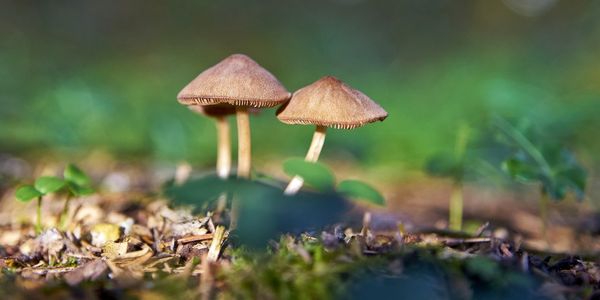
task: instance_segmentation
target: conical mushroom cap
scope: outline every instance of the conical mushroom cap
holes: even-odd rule
[[[180,91],[177,97],[178,101],[185,105],[204,105],[224,103],[236,106],[259,107],[274,107],[284,102],[289,99],[290,94],[280,82],[269,72],[247,56],[242,54],[233,54],[214,66],[204,71]]]
[[[311,84],[296,91],[288,103],[277,111],[277,117],[281,122],[289,124],[310,124],[331,127],[341,129],[352,129],[377,121],[383,121],[388,115],[386,111],[362,92],[352,88],[333,76],[326,76]]]

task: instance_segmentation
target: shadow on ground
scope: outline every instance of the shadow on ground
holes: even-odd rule
[[[197,209],[213,204],[220,195],[225,193],[239,205],[239,216],[237,229],[233,232],[233,242],[251,248],[264,248],[268,241],[275,238],[284,233],[296,233],[318,230],[341,221],[346,217],[351,207],[351,203],[333,191],[324,193],[310,192],[301,192],[294,196],[285,196],[279,182],[263,180],[257,181],[252,181],[236,179],[223,180],[212,174],[192,178],[180,186],[169,183],[164,190],[165,195],[177,205],[190,205]]]

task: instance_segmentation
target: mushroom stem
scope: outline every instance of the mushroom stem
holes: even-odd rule
[[[305,161],[314,163],[318,160],[320,153],[323,147],[326,135],[326,127],[317,125],[315,130],[311,144],[305,158]],[[304,181],[302,177],[298,176],[294,176],[292,180],[289,183],[284,192],[285,195],[295,195],[300,189],[303,185]]]
[[[245,107],[237,107],[236,110],[237,125],[238,135],[238,163],[237,176],[241,178],[250,179],[251,163],[251,139],[249,119],[248,109]]]
[[[231,154],[230,133],[229,124],[225,116],[220,116],[216,118],[217,138],[218,147],[217,152],[217,158],[216,171],[218,176],[223,179],[226,179],[229,175],[231,167]]]

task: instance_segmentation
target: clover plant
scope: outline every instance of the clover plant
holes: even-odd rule
[[[448,178],[452,180],[452,192],[449,203],[449,229],[458,231],[462,230],[463,209],[463,186],[465,175],[473,162],[472,158],[468,157],[466,154],[467,145],[469,140],[470,130],[466,124],[462,123],[458,129],[453,153],[442,153],[434,155],[427,163],[425,168],[427,173],[431,175]]]
[[[37,198],[37,208],[35,229],[38,234],[42,231],[41,208],[42,199],[46,195],[53,193],[61,193],[65,195],[65,200],[62,212],[59,218],[59,227],[63,227],[67,215],[69,202],[72,197],[82,196],[91,194],[95,191],[91,187],[91,182],[88,176],[81,170],[73,164],[68,164],[64,171],[62,179],[54,176],[42,176],[36,179],[32,185],[24,185],[16,189],[15,196],[18,201],[27,202]]]
[[[585,170],[577,161],[573,153],[564,147],[546,139],[540,139],[536,142],[525,134],[525,130],[519,129],[503,119],[495,118],[495,124],[504,139],[513,149],[512,154],[503,161],[502,168],[509,176],[519,182],[538,184],[540,188],[540,195],[539,209],[543,224],[543,235],[546,236],[548,207],[549,199],[559,201],[565,199],[568,193],[572,192],[579,201],[584,199],[587,175]]]

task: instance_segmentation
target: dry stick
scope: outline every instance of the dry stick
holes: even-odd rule
[[[213,238],[211,242],[207,256],[207,260],[210,262],[215,262],[217,261],[220,254],[223,243],[225,239],[225,228],[222,226],[218,226],[213,234]]]
[[[205,234],[195,235],[178,239],[177,242],[179,244],[183,244],[187,243],[200,241],[207,240],[211,240],[213,237],[213,233],[207,233],[209,234]]]
[[[326,134],[326,126],[316,126],[316,127],[310,147],[305,157],[305,161],[315,163],[318,159],[324,143]],[[303,185],[304,181],[302,177],[298,176],[294,176],[292,180],[289,183],[284,192],[285,195],[295,195],[300,189]]]
[[[487,237],[478,237],[476,238],[443,238],[442,241],[446,243],[448,245],[456,245],[466,243],[470,243],[468,244],[475,243],[489,243],[494,239]]]

